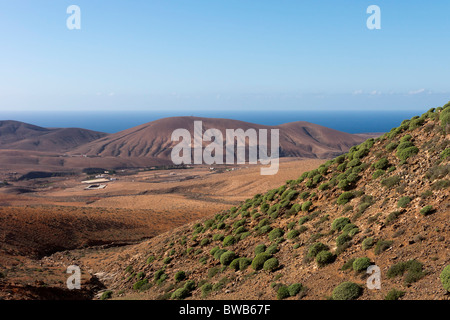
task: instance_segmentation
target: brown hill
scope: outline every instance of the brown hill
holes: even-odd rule
[[[0,121],[0,149],[55,152],[64,152],[70,150],[79,146],[106,136],[108,134],[80,128],[45,128],[21,122],[8,120],[9,121]]]
[[[137,246],[128,248],[95,270],[102,273],[112,298],[153,299],[330,299],[340,300],[363,299],[432,299],[448,300],[450,253],[450,179],[450,104],[405,121],[397,128],[377,139],[370,139],[340,156],[264,194],[258,194],[238,206],[156,237]],[[368,288],[366,271],[372,264],[380,269],[381,285],[379,289]]]
[[[284,157],[329,158],[344,153],[352,146],[362,142],[364,138],[359,136],[342,132],[306,122],[296,122],[275,126],[265,126],[236,120],[194,117],[172,117],[154,121],[107,136],[82,146],[74,150],[71,154],[84,154],[89,156],[112,157],[153,157],[161,159],[170,159],[171,150],[178,142],[171,142],[171,134],[175,129],[182,128],[189,130],[193,138],[194,121],[203,121],[203,131],[213,128],[219,129],[225,138],[225,129],[280,129],[280,156]]]

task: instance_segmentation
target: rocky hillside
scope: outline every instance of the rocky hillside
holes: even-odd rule
[[[403,121],[401,125],[377,139],[370,139],[312,171],[307,172],[264,194],[258,194],[238,206],[209,218],[161,235],[122,252],[115,260],[102,270],[108,290],[103,292],[103,298],[166,299],[439,299],[449,299],[450,279],[450,205],[449,197],[450,177],[450,103],[443,107],[432,109],[422,115]],[[379,266],[381,273],[381,289],[367,289],[366,281],[369,276],[365,271],[372,265]]]

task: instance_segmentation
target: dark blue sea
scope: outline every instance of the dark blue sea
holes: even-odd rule
[[[386,132],[397,126],[404,120],[422,114],[416,110],[390,111],[275,111],[271,112],[265,111],[240,112],[222,111],[214,112],[196,111],[188,112],[184,111],[176,112],[68,112],[0,112],[0,120],[15,120],[25,122],[44,127],[77,127],[109,133],[113,133],[165,117],[180,116],[192,116],[222,118],[239,120],[266,125],[277,125],[297,121],[306,121],[345,132],[352,133]]]

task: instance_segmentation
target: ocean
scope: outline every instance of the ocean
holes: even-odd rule
[[[274,111],[220,111],[210,112],[206,111],[152,112],[113,112],[100,112],[96,111],[88,112],[0,112],[0,120],[16,120],[44,127],[77,127],[109,133],[114,133],[155,120],[166,117],[181,116],[193,116],[231,119],[266,125],[277,125],[289,122],[300,121],[306,121],[341,131],[351,133],[388,132],[391,128],[399,126],[402,121],[422,113],[414,110],[392,111],[278,111]]]

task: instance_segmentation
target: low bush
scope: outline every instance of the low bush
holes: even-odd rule
[[[375,241],[373,237],[367,237],[369,238],[365,238],[362,242],[362,248],[363,250],[367,250],[373,247],[375,243]]]
[[[425,274],[422,269],[423,269],[423,265],[419,262],[415,260],[410,260],[406,262],[401,262],[394,265],[389,269],[387,273],[387,277],[390,278],[401,276],[406,272],[405,281],[405,285],[409,285],[419,280],[425,276]]]
[[[179,282],[185,279],[186,277],[186,275],[184,271],[179,271],[175,274],[174,278],[176,282]]]
[[[334,262],[335,258],[335,256],[330,252],[326,250],[323,250],[316,255],[316,261],[319,267],[323,267],[329,264]]]
[[[290,295],[289,290],[287,286],[282,285],[282,286],[279,287],[277,291],[277,298],[278,300],[282,300],[287,298],[291,296]]]
[[[236,239],[233,236],[229,235],[230,236],[226,236],[223,241],[223,246],[225,247],[230,246],[236,243]]]
[[[357,258],[353,263],[353,270],[357,272],[365,271],[371,264],[371,260],[370,259],[366,257],[361,257],[363,258]]]
[[[447,265],[443,270],[440,275],[440,280],[444,289],[450,292],[450,265]]]
[[[272,257],[272,255],[267,253],[261,253],[257,255],[256,255],[251,264],[252,268],[257,271],[257,270],[261,270],[263,267],[265,262]]]
[[[420,210],[420,213],[424,216],[430,215],[434,210],[432,206],[430,205],[428,205],[426,206]]]
[[[410,203],[412,199],[410,197],[406,196],[401,198],[400,198],[397,204],[398,207],[402,208],[406,208],[409,203]]]
[[[389,165],[389,161],[385,158],[383,158],[379,160],[374,164],[374,168],[376,169],[383,170],[387,169]]]
[[[220,258],[220,263],[223,265],[228,266],[235,258],[236,254],[232,251],[228,251],[224,253],[223,253]]]
[[[342,205],[344,205],[348,203],[354,196],[355,195],[351,192],[344,192],[339,196],[337,200],[337,204]]]
[[[338,247],[343,245],[351,240],[351,237],[347,234],[344,233],[344,234],[339,235],[336,239],[336,244]]]
[[[404,297],[405,292],[403,291],[398,290],[394,288],[389,291],[384,300],[399,300],[403,295]]]
[[[291,230],[287,235],[288,240],[289,239],[293,239],[297,237],[299,237],[297,236],[301,233],[299,231],[294,229],[295,230]]]
[[[393,241],[384,240],[380,239],[381,240],[378,240],[375,246],[375,248],[374,252],[376,255],[380,254],[388,249],[392,246],[393,242]]]
[[[392,176],[392,177],[382,180],[381,184],[385,187],[387,188],[391,188],[397,185],[398,185],[401,180],[402,179],[398,176]]]
[[[445,160],[450,157],[450,148],[447,148],[443,151],[442,151],[440,155],[441,159]]]
[[[350,219],[346,217],[342,217],[335,219],[332,224],[331,227],[332,230],[339,231],[343,230],[343,229],[346,225],[350,223]]]
[[[374,180],[378,178],[386,173],[384,170],[376,170],[372,175],[372,179],[374,179]]]
[[[111,298],[113,293],[112,291],[108,290],[104,292],[103,292],[100,299],[102,300],[106,300]]]
[[[343,282],[334,289],[332,295],[332,299],[335,300],[353,300],[358,298],[362,293],[362,289],[358,284],[351,282]]]
[[[201,287],[202,297],[205,298],[209,295],[208,294],[212,291],[213,286],[211,284],[207,283],[205,284]]]
[[[261,253],[265,252],[266,248],[265,244],[260,244],[256,246],[254,251],[255,255],[259,255],[257,254]]]
[[[171,299],[176,300],[182,300],[189,296],[190,292],[188,289],[183,287],[184,288],[180,288],[174,291],[171,296]]]
[[[320,242],[316,242],[309,247],[307,256],[313,258],[315,258],[319,253],[319,252],[328,250],[329,248],[328,246]]]
[[[419,153],[419,149],[417,147],[413,146],[405,149],[399,150],[398,149],[396,156],[401,160],[406,160],[411,157],[416,155]]]
[[[306,202],[302,204],[301,209],[304,212],[308,212],[310,209],[312,205],[312,202],[310,201],[306,201]]]
[[[284,231],[282,229],[276,228],[278,229],[273,229],[269,234],[268,236],[270,241],[274,241],[276,240],[284,235]]]
[[[148,279],[142,279],[144,280],[140,280],[133,284],[133,289],[137,291],[141,291],[144,286],[148,284]]]
[[[293,283],[295,284],[291,284],[288,288],[289,294],[291,297],[295,296],[299,293],[304,289],[303,285],[299,283]]]
[[[274,258],[270,258],[264,262],[263,269],[270,272],[275,270],[279,267],[279,263],[278,259]]]

